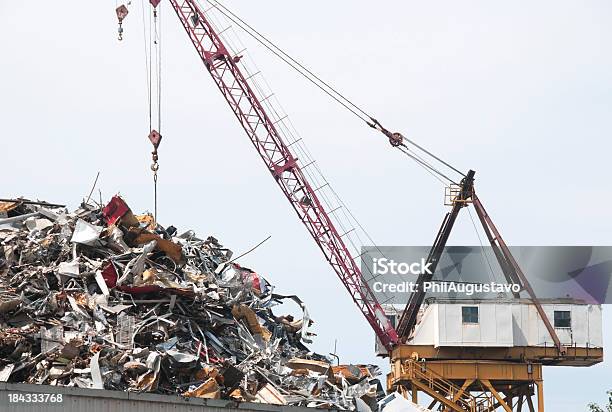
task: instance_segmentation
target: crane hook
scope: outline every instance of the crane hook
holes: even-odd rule
[[[123,38],[123,32],[122,23],[124,19],[128,14],[128,10],[126,6],[123,4],[116,8],[116,12],[118,20],[118,39],[120,42]]]
[[[157,18],[157,7],[159,4],[161,0],[149,0],[150,3],[153,8],[153,14],[154,18]]]
[[[153,162],[150,169],[154,172],[154,176],[156,177],[157,172],[159,169],[158,158],[158,154],[157,150],[161,141],[162,137],[160,133],[153,129],[148,136],[148,137],[151,142],[153,146],[152,159]]]
[[[158,148],[161,141],[162,137],[160,133],[153,129],[148,136],[149,139],[153,145],[151,169],[153,173],[154,189],[154,219],[157,223],[157,179],[158,181],[157,173],[159,169],[158,156]]]

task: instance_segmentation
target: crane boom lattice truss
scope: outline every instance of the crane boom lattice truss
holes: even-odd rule
[[[238,58],[231,55],[205,14],[194,0],[169,0],[200,57],[268,169],[317,244],[384,346],[390,349],[398,340],[396,332],[362,275],[360,269],[321,203],[315,191],[305,177],[298,163],[298,159],[294,156],[238,66]]]

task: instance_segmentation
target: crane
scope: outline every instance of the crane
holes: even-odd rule
[[[366,281],[355,258],[351,253],[333,217],[333,210],[326,210],[314,184],[308,178],[299,160],[283,132],[268,113],[261,99],[256,94],[250,76],[246,76],[239,64],[242,56],[232,54],[197,0],[168,0],[203,63],[268,170],[338,277],[388,353],[392,371],[388,378],[388,387],[408,385],[416,403],[416,393],[420,390],[427,393],[448,410],[482,411],[483,401],[470,395],[472,391],[490,392],[486,411],[502,406],[509,411],[506,399],[501,399],[498,390],[509,391],[527,397],[532,411],[531,397],[534,383],[538,388],[538,410],[543,411],[541,370],[542,362],[562,365],[566,352],[532,288],[474,189],[475,171],[462,172],[399,133],[389,131],[380,122],[347,99],[290,56],[280,50],[258,32],[262,44],[327,94],[370,126],[387,137],[391,146],[398,149],[432,173],[451,183],[447,189],[448,205],[452,207],[445,215],[425,263],[431,269],[418,275],[417,290],[411,294],[396,326],[392,323]],[[534,356],[535,364],[523,352],[516,355],[494,352],[489,359],[497,368],[485,368],[486,374],[474,379],[473,370],[479,370],[481,358],[466,358],[438,359],[434,353],[431,358],[433,369],[416,363],[417,354],[409,343],[425,298],[424,283],[431,281],[460,211],[472,204],[506,280],[521,286],[516,298],[525,290],[536,309],[555,345],[555,351],[550,353],[545,346],[542,355]],[[450,178],[418,155],[410,148],[415,148],[458,175],[460,178]],[[152,128],[149,138],[154,146],[152,171],[157,172],[157,150],[162,136]],[[123,34],[121,24],[128,12],[124,5],[117,8],[120,41]],[[582,355],[584,364],[601,361],[601,351],[590,355],[587,348],[587,355]],[[250,29],[254,29],[214,0],[212,4],[229,12],[230,21],[243,23]],[[569,365],[579,357],[577,350],[573,348],[572,357],[567,357]],[[149,0],[155,15],[160,0]],[[454,372],[454,380],[444,375],[445,371]],[[463,382],[461,387],[455,386],[458,379]],[[465,360],[471,363],[465,368]]]
[[[350,252],[328,211],[324,207],[313,185],[309,182],[298,161],[280,130],[269,115],[238,64],[242,56],[232,56],[216,29],[196,0],[168,0],[204,65],[275,181],[343,284],[384,347],[389,351],[409,337],[416,323],[418,312],[422,305],[425,295],[422,285],[431,280],[460,210],[470,203],[474,203],[475,208],[497,258],[508,281],[517,283],[529,293],[559,351],[563,349],[555,332],[527,280],[474,192],[474,170],[464,174],[428,151],[408,140],[400,133],[388,131],[379,121],[369,115],[365,120],[367,124],[385,135],[391,145],[437,173],[436,169],[411,153],[406,143],[412,144],[463,177],[452,193],[451,211],[446,214],[427,259],[431,273],[422,272],[417,280],[418,289],[411,296],[396,327],[390,321],[365,279],[355,258]],[[157,148],[162,136],[153,129],[149,136],[154,146],[152,169],[157,172]],[[122,22],[128,13],[124,5],[117,7],[120,41],[123,33]],[[160,0],[149,0],[156,16]],[[365,115],[364,111],[340,95],[339,96]],[[355,113],[335,96],[324,90],[329,95]],[[330,88],[310,71],[304,70]],[[297,63],[292,57],[284,55],[293,62]],[[454,181],[442,174],[448,181]]]

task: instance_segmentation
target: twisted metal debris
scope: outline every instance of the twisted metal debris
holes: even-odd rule
[[[274,293],[272,285],[257,273],[232,261],[232,252],[212,237],[200,240],[191,229],[181,234],[172,226],[165,228],[155,222],[150,214],[135,215],[120,197],[116,196],[103,208],[84,203],[74,212],[68,212],[64,206],[21,200],[0,203],[0,381],[181,395],[187,397],[220,398],[232,400],[355,410],[375,409],[377,400],[384,396],[376,366],[332,365],[328,358],[311,352],[304,344],[310,343],[312,322],[302,301],[295,295],[286,296]],[[296,302],[302,310],[302,319],[273,314],[272,307],[288,300]]]

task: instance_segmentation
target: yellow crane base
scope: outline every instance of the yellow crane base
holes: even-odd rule
[[[387,378],[387,384],[389,389],[398,391],[418,405],[419,391],[431,398],[428,408],[432,408],[442,406],[444,411],[473,412],[505,411],[510,412],[517,411],[544,412],[542,363],[470,360],[441,360],[428,361],[416,358],[394,359],[391,365],[392,369]]]

